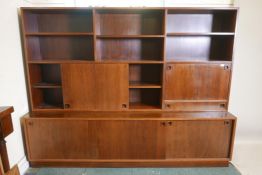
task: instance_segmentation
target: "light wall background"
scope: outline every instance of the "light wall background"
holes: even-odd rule
[[[199,5],[203,6],[210,5],[223,5],[232,4],[233,0],[167,0],[164,2],[161,0],[146,0],[144,1],[138,0],[51,0],[1,0],[0,3],[0,106],[5,106],[9,105],[14,106],[15,110],[13,114],[14,133],[7,137],[7,145],[9,158],[11,166],[25,160],[25,155],[23,147],[20,124],[20,119],[24,114],[28,112],[28,108],[21,47],[20,38],[19,24],[17,12],[17,8],[21,6],[87,6],[91,5],[102,6],[161,6],[178,6]],[[235,0],[235,5],[240,7],[236,39],[235,44],[235,58],[233,70],[233,76],[229,111],[238,116],[238,121],[236,139],[236,143],[253,142],[262,142],[262,49],[261,45],[262,37],[262,25],[261,21],[262,13],[262,0]]]

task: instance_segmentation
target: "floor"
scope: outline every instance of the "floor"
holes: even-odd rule
[[[234,165],[238,168],[242,175],[262,175],[262,142],[241,142],[235,144],[233,161],[232,161]]]
[[[26,175],[241,175],[237,169],[232,165],[228,166],[230,167],[214,168],[47,168],[33,169],[29,169]]]
[[[235,143],[234,154],[232,162],[237,169],[241,172],[241,175],[262,175],[262,141],[260,142],[241,142]],[[158,171],[153,171],[156,173],[152,175],[158,174],[156,175],[162,175],[158,173],[160,172]],[[181,175],[187,175],[187,173],[183,173],[185,174],[178,174]],[[36,174],[39,175],[44,175],[42,174]],[[84,175],[86,174],[82,174],[80,175]],[[128,175],[133,175],[131,174],[130,174]]]

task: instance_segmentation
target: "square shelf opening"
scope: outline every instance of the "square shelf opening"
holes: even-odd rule
[[[31,86],[36,87],[44,87],[42,88],[47,87],[45,88],[52,87],[61,87],[61,74],[60,65],[58,64],[30,64],[29,66],[30,82]]]
[[[76,36],[29,36],[31,37],[27,37],[27,44],[29,61],[32,60],[94,60],[94,58],[93,37],[87,36],[80,36],[82,37]]]
[[[167,33],[200,33],[221,32],[234,32],[235,30],[235,23],[237,12],[237,10],[181,10],[168,10],[167,21]]]
[[[77,9],[79,10],[72,10],[74,9],[68,10],[57,10],[47,9],[44,9],[40,10],[27,10],[23,13],[24,17],[25,31],[30,33],[30,32],[34,33],[49,32],[63,33],[68,32],[86,32],[90,33],[93,32],[93,23],[92,10],[83,9],[83,10]]]
[[[147,39],[135,38],[129,39],[131,38],[125,38],[117,39],[108,38],[106,39],[97,39],[97,46],[96,50],[97,52],[97,56],[99,60],[110,61],[141,61],[145,60],[150,61],[162,61],[163,59],[163,47],[164,43],[162,38]]]
[[[167,38],[166,43],[166,57],[167,61],[232,61],[233,46],[234,38],[233,36],[171,36]]]
[[[129,85],[132,86],[140,86],[144,87],[149,86],[161,86],[162,82],[162,69],[163,65],[161,64],[130,64],[129,67]]]
[[[96,18],[97,16],[96,25],[96,33],[99,35],[162,35],[164,32],[163,28],[164,10],[150,10],[142,11],[144,10],[134,9],[117,10],[113,9],[115,10],[97,10],[96,13],[97,11]]]
[[[46,88],[42,89],[38,89],[34,88],[33,90],[32,88],[32,93],[33,105],[34,109],[62,109],[63,107],[63,100],[62,89],[50,89]]]
[[[129,94],[129,108],[132,109],[160,109],[161,107],[161,89],[130,89]]]

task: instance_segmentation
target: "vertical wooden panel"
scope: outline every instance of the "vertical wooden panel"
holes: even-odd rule
[[[96,96],[97,90],[95,84],[96,77],[95,76],[95,65],[91,64],[63,64],[61,68],[62,68],[62,80],[63,86],[64,104],[67,105],[68,103],[70,109],[84,110],[94,110],[95,108]]]
[[[232,121],[225,121],[221,120],[219,121],[172,121],[172,125],[165,127],[167,128],[166,135],[166,158],[229,158],[230,148],[230,143],[232,128]]]
[[[96,64],[95,66],[96,78],[96,109],[101,110],[123,110],[128,109],[128,97],[129,99],[128,90],[129,85],[128,80],[128,76],[129,74],[128,69],[128,65],[126,64]]]
[[[210,64],[168,64],[165,73],[166,74],[165,79],[165,100],[226,100],[228,93],[230,76],[231,70],[230,65]]]
[[[164,131],[161,129],[158,121],[139,121],[133,120],[134,121],[117,120],[96,120],[74,119],[70,119],[66,120],[62,119],[28,119],[26,121],[27,135],[31,159],[164,159],[165,156],[164,147],[165,142],[161,139],[165,139],[160,132]]]

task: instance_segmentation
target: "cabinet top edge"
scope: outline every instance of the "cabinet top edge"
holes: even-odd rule
[[[198,6],[200,7],[20,7],[21,10],[94,10],[92,9],[97,10],[197,10],[195,11],[200,10],[237,10],[240,8],[236,6],[220,6],[202,7]]]
[[[14,112],[14,108],[11,106],[0,106],[0,118],[10,114],[13,112]]]
[[[58,118],[78,119],[97,120],[213,120],[228,119],[235,120],[236,118],[235,116],[228,112],[159,112],[155,111],[157,112],[60,112],[62,113],[56,112],[34,113],[29,113],[25,115],[24,114],[24,118],[51,118],[49,119]]]

